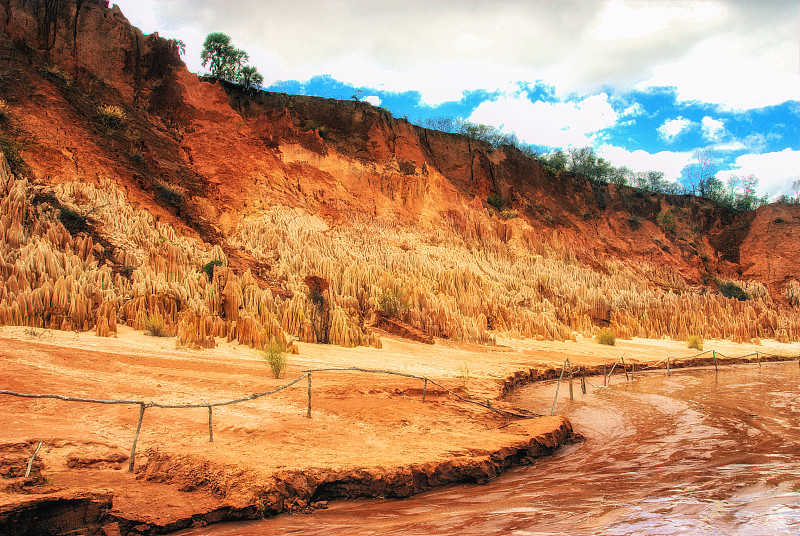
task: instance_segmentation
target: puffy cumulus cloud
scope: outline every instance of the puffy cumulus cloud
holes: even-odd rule
[[[729,36],[713,36],[698,44],[686,55],[674,61],[666,62],[655,66],[653,76],[638,86],[642,87],[667,85],[676,87],[678,100],[715,103],[730,109],[754,109],[798,99],[800,92],[800,75],[796,72],[799,59],[796,43],[775,41],[763,35],[762,25],[753,25],[755,35],[743,41]],[[765,54],[764,49],[770,50],[774,54]]]
[[[469,121],[493,125],[501,125],[504,132],[513,132],[523,141],[530,144],[554,147],[581,146],[592,145],[599,132],[617,123],[618,115],[610,104],[608,95],[604,93],[575,101],[557,102],[531,101],[525,95],[504,96],[495,100],[482,102],[469,117]]]
[[[381,102],[381,98],[379,96],[375,95],[366,96],[363,100],[374,106],[380,106]]]
[[[789,196],[792,192],[791,188],[794,181],[800,180],[800,151],[787,148],[782,151],[759,154],[746,154],[736,158],[733,169],[718,172],[716,177],[724,182],[731,176],[745,177],[753,175],[759,179],[757,191],[759,195],[767,195],[771,198],[785,194]]]
[[[701,121],[701,125],[704,137],[708,140],[714,142],[718,142],[722,140],[726,133],[724,122],[719,120],[714,119],[708,116],[704,116]]]
[[[660,137],[668,143],[672,143],[683,133],[692,127],[693,123],[691,120],[681,117],[674,119],[665,121],[657,130]]]
[[[652,153],[641,150],[630,151],[621,147],[610,145],[603,145],[598,148],[597,153],[617,167],[625,166],[635,172],[656,171],[663,171],[666,179],[675,182],[680,178],[682,169],[692,161],[694,156],[689,152],[683,152],[663,151]]]
[[[188,40],[217,30],[227,33],[256,60],[252,46],[269,52],[269,62],[251,61],[270,80],[304,80],[327,73],[346,83],[395,91],[419,90],[428,105],[459,99],[465,90],[498,90],[512,81],[544,81],[555,86],[560,96],[597,93],[608,87],[619,93],[634,87],[675,86],[681,99],[718,103],[732,107],[764,106],[795,98],[800,93],[796,39],[797,0],[773,0],[769,2],[675,2],[668,0],[637,2],[572,0],[540,2],[458,0],[391,2],[305,0],[290,2],[279,0],[240,0],[221,2],[214,0],[116,0],[132,21],[148,30],[170,31],[187,42],[187,49],[200,49]],[[187,50],[187,63],[195,65]]]

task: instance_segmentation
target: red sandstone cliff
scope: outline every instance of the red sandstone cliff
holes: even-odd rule
[[[36,180],[51,183],[68,180],[94,181],[101,176],[115,177],[136,203],[182,228],[193,230],[205,239],[222,244],[242,216],[274,204],[303,207],[337,224],[353,215],[430,226],[445,220],[462,234],[482,232],[462,217],[462,206],[486,205],[487,196],[497,192],[532,226],[532,234],[562,243],[589,265],[600,267],[607,258],[633,259],[674,266],[688,282],[703,283],[718,275],[757,279],[777,291],[791,279],[800,277],[794,258],[799,243],[800,206],[765,206],[755,213],[732,214],[692,196],[657,196],[626,187],[596,186],[565,174],[553,176],[535,161],[510,148],[495,149],[465,137],[422,129],[365,103],[265,93],[255,95],[201,81],[186,70],[173,43],[131,27],[120,11],[103,0],[46,1],[10,0],[0,5],[0,87],[13,112],[5,134],[24,143],[25,171]],[[124,108],[128,126],[124,132],[103,132],[96,122],[96,107],[107,103]],[[675,232],[663,230],[656,219],[662,213],[672,213],[678,222]],[[160,197],[164,184],[182,194],[177,200]]]

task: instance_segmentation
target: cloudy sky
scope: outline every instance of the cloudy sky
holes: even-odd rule
[[[205,35],[216,30],[228,34],[264,76],[267,90],[349,99],[360,88],[362,98],[418,123],[433,117],[447,117],[494,125],[530,144],[551,148],[590,145],[617,166],[626,165],[635,171],[658,170],[677,181],[696,150],[709,150],[719,164],[717,178],[754,175],[760,179],[759,194],[791,194],[791,184],[800,178],[800,49],[798,31],[800,12],[798,0],[734,1],[510,0],[506,1],[234,0],[111,0],[141,30],[186,42],[185,62],[191,71],[202,72],[200,53]]]

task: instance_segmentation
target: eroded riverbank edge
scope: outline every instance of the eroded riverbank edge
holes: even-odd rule
[[[349,423],[366,415],[354,410],[356,405],[368,405],[372,414],[398,413],[375,424],[375,429],[389,430],[408,420],[432,423],[430,411],[464,425],[468,420],[478,424],[493,441],[491,447],[476,447],[476,441],[459,441],[452,433],[445,444],[439,443],[440,455],[416,456],[425,463],[404,463],[401,455],[387,461],[384,449],[376,462],[365,464],[351,459],[345,471],[308,462],[316,456],[304,454],[307,462],[293,464],[293,470],[274,470],[269,458],[282,455],[266,448],[247,459],[219,460],[216,454],[184,453],[174,440],[159,435],[163,448],[144,448],[137,455],[136,476],[105,470],[115,480],[106,487],[102,478],[47,495],[29,496],[27,514],[22,503],[0,507],[0,528],[6,521],[16,529],[8,534],[56,534],[82,529],[84,534],[162,534],[215,522],[252,519],[284,512],[300,512],[320,507],[328,500],[362,497],[404,497],[433,488],[463,482],[483,482],[512,466],[529,463],[537,456],[550,454],[560,444],[575,438],[570,426],[558,417],[517,421],[501,430],[505,423],[486,417],[490,411],[446,403],[444,393],[428,390],[428,404],[419,405],[422,390],[411,383],[398,386],[371,379],[372,388],[364,389],[352,378],[322,394],[324,402],[338,419],[350,411]],[[504,395],[523,385],[558,378],[562,368],[558,362],[567,354],[573,360],[573,373],[601,374],[617,360],[614,351],[626,353],[627,370],[667,367],[657,355],[647,355],[654,341],[635,341],[617,349],[598,349],[593,343],[543,349],[534,358],[523,342],[509,341],[509,346],[499,347],[472,369],[471,395],[502,408]],[[137,389],[148,387],[163,395],[171,387],[162,367],[183,363],[187,356],[160,358],[119,356],[59,349],[58,354],[38,355],[34,366],[37,379],[41,374],[41,360],[58,367],[60,379],[66,364],[83,374],[99,370],[99,364],[114,360],[113,374],[120,375],[112,389],[128,388],[132,377],[124,368],[133,363]],[[242,389],[242,379],[258,365],[228,351],[224,354],[189,354],[192,372],[205,383],[216,367],[214,389]],[[402,360],[418,351],[418,345],[388,341],[383,352],[344,350],[325,348],[324,356],[314,356],[315,347],[303,348],[309,355],[296,368],[340,361],[375,366],[375,358]],[[425,366],[454,374],[466,354],[463,349],[444,346],[427,352]],[[672,361],[672,368],[713,365],[715,356],[685,356]],[[137,506],[120,506],[121,492],[135,485],[141,497]],[[313,450],[317,423],[290,447]],[[264,419],[247,429],[237,424],[225,434],[263,432]],[[786,360],[784,356],[760,354],[736,362]],[[660,356],[677,354],[674,343],[658,341]],[[103,472],[96,470],[75,471],[74,483]],[[135,421],[128,420],[120,429],[125,442]],[[296,418],[289,426],[325,421]],[[164,413],[157,418],[172,425],[177,417]],[[420,449],[431,437],[414,435]],[[287,402],[302,402],[303,392],[297,392]],[[142,375],[143,367],[152,367],[159,375]],[[189,368],[173,372],[184,382]],[[499,436],[512,428],[519,439]],[[22,373],[35,362],[19,362]],[[225,386],[223,378],[240,375]],[[631,348],[647,358],[630,356]],[[270,444],[285,444],[282,435]],[[264,416],[265,405],[261,403],[257,415]],[[194,437],[202,427],[186,433]],[[24,446],[32,453],[35,443]],[[618,364],[614,374],[624,374]],[[351,454],[340,447],[345,459]],[[149,431],[152,424],[147,420],[144,427]],[[27,430],[24,437],[37,437]],[[483,359],[486,349],[477,349]],[[270,443],[260,439],[259,447]],[[576,355],[582,350],[592,355]]]
[[[147,461],[135,472],[138,483],[154,483],[153,512],[119,512],[113,505],[114,493],[108,490],[80,491],[61,490],[49,495],[32,495],[16,502],[0,505],[0,532],[13,536],[22,535],[77,534],[113,536],[168,534],[183,529],[227,521],[250,520],[286,513],[306,513],[325,506],[328,501],[362,498],[404,498],[436,488],[462,483],[484,483],[498,476],[511,467],[531,464],[538,458],[551,454],[559,447],[579,440],[568,419],[560,417],[546,417],[554,424],[550,430],[491,452],[475,452],[470,456],[457,456],[443,461],[412,464],[403,467],[361,469],[340,471],[311,468],[304,470],[283,471],[252,485],[257,497],[255,501],[240,502],[221,500],[217,507],[199,509],[191,514],[171,519],[158,518],[158,484],[180,484],[180,491],[223,494],[234,478],[247,478],[241,469],[217,466],[211,463],[154,451],[146,453]],[[511,422],[521,427],[525,423]]]

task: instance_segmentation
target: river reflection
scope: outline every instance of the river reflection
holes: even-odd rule
[[[562,384],[556,412],[568,416],[586,442],[566,447],[531,467],[516,468],[485,485],[463,485],[425,493],[406,500],[369,500],[334,503],[328,510],[300,516],[280,516],[269,520],[213,526],[181,533],[196,536],[306,534],[521,535],[794,535],[800,534],[800,398],[798,362],[723,367],[718,370],[680,370],[667,377],[664,372],[639,375],[629,383],[617,376],[609,387],[589,385],[589,395],[582,395],[576,385],[574,402],[569,402],[568,391]],[[555,389],[554,383],[526,387],[511,397],[517,405],[549,414]]]

